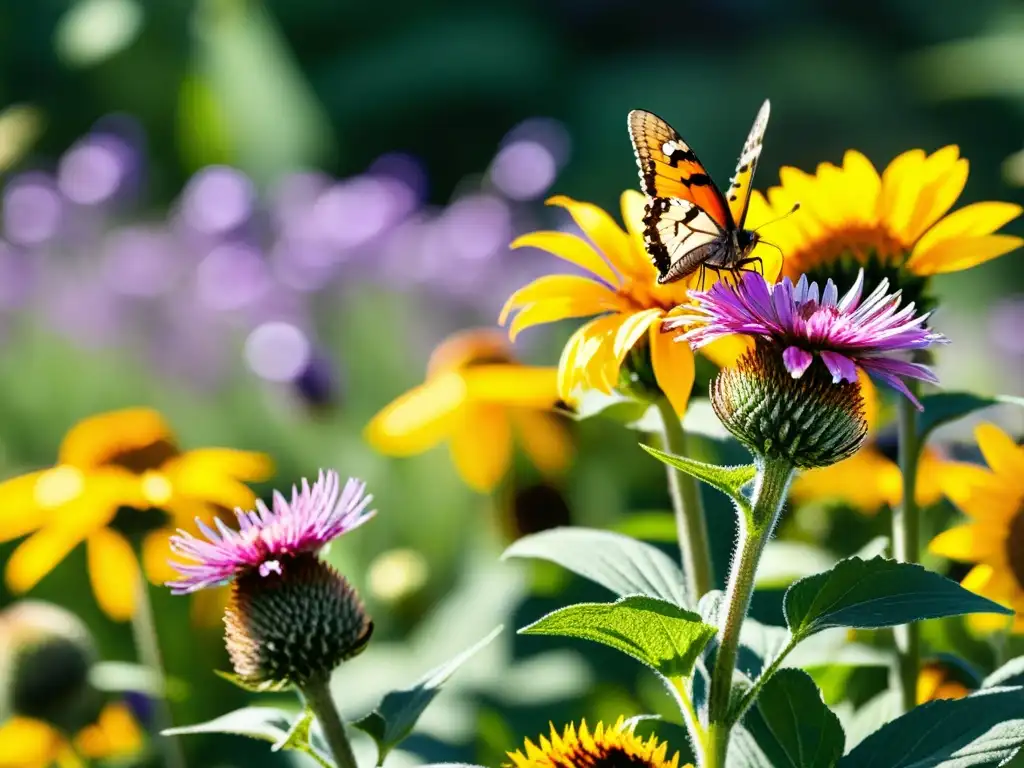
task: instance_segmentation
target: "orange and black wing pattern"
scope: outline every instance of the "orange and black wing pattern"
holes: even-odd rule
[[[723,230],[733,230],[735,226],[725,198],[691,148],[667,122],[647,111],[633,110],[628,115],[628,127],[640,171],[643,192],[649,197],[674,198],[690,202],[702,209]]]
[[[761,107],[745,142],[736,169],[726,196],[732,219],[737,228],[743,228],[752,188],[753,177],[762,151],[764,137],[770,113],[770,105],[767,99]]]

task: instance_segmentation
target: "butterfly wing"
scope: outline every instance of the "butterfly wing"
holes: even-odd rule
[[[650,198],[676,198],[696,205],[712,218],[720,231],[735,228],[725,199],[692,149],[669,124],[652,113],[641,110],[632,110],[628,117],[628,127],[640,171],[643,192]]]
[[[683,278],[693,272],[717,252],[727,245],[723,230],[707,212],[690,201],[674,197],[654,197],[648,201],[643,221],[645,246],[659,274],[658,283],[666,283]]]
[[[761,107],[745,142],[726,196],[732,219],[738,228],[743,228],[745,218],[751,194],[753,178],[762,149],[764,136],[768,122],[770,111],[770,101],[766,100]]]

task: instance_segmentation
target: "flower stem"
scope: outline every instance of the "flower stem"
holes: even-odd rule
[[[916,486],[920,448],[916,425],[917,410],[908,398],[900,398],[898,406],[898,457],[903,483],[903,496],[900,508],[893,510],[892,523],[893,552],[898,562],[915,563],[920,560],[920,516],[916,501]],[[916,705],[916,693],[920,659],[920,631],[917,622],[893,628],[898,655],[898,667],[903,711],[908,711]],[[907,382],[914,392],[913,383]]]
[[[666,466],[669,491],[676,520],[676,527],[684,573],[687,578],[687,588],[692,604],[696,604],[702,596],[712,589],[713,582],[707,526],[698,481],[693,477],[670,466]],[[666,397],[660,397],[657,403],[663,426],[662,437],[664,450],[675,455],[688,456],[688,440],[679,417]]]
[[[358,768],[357,764],[346,733],[344,725],[330,692],[327,678],[312,679],[301,687],[301,692],[307,704],[320,724],[322,732],[338,768]]]
[[[760,558],[780,515],[794,470],[793,465],[787,460],[757,458],[758,472],[755,481],[753,504],[740,518],[740,541],[732,562],[725,602],[726,615],[720,630],[717,655],[710,686],[708,743],[702,768],[724,768],[731,727],[729,708],[733,677],[738,653],[741,627],[747,613],[754,590],[755,577]]]
[[[159,733],[172,727],[173,722],[169,705],[166,698],[166,676],[156,630],[152,605],[149,596],[149,586],[144,575],[140,569],[137,579],[136,590],[136,604],[132,619],[132,627],[134,640],[140,661],[150,672],[160,687],[153,700],[153,731]],[[157,739],[166,768],[185,768],[186,763],[180,741],[177,736],[162,736]]]

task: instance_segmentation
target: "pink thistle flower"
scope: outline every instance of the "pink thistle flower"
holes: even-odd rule
[[[205,539],[181,530],[170,541],[171,552],[189,562],[170,561],[171,566],[181,574],[181,579],[167,583],[174,594],[184,594],[225,583],[242,574],[257,570],[261,577],[282,572],[282,559],[302,553],[315,553],[331,541],[359,526],[374,516],[375,510],[365,511],[373,496],[365,494],[365,483],[349,478],[343,489],[339,489],[339,476],[335,471],[321,471],[312,488],[304,478],[300,489],[293,486],[290,503],[280,492],[273,492],[273,511],[257,499],[255,511],[234,510],[239,524],[238,532],[229,528],[219,518],[215,518],[216,531],[197,518],[196,522]]]
[[[902,292],[888,293],[889,283],[885,278],[870,295],[861,302],[865,272],[861,269],[854,285],[840,300],[837,288],[830,278],[820,295],[817,283],[809,283],[804,275],[794,287],[789,277],[771,286],[758,274],[746,271],[735,285],[720,281],[707,291],[690,292],[697,303],[688,313],[676,316],[663,325],[664,330],[688,327],[675,341],[688,341],[695,350],[727,335],[742,334],[766,340],[780,349],[785,366],[794,378],[801,378],[817,356],[827,368],[835,383],[856,381],[858,366],[908,397],[918,408],[922,407],[904,383],[902,377],[937,383],[936,375],[927,366],[892,357],[901,352],[924,348],[937,343],[947,343],[948,339],[924,326],[929,314],[915,316],[915,305],[911,303],[899,310]]]

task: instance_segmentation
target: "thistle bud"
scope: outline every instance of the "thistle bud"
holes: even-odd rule
[[[89,672],[99,656],[87,627],[74,615],[57,606],[38,601],[21,601],[0,613],[0,720],[16,715],[42,720],[65,732],[75,732],[96,720],[102,704],[101,694],[89,683]]]
[[[799,378],[794,378],[785,365],[780,350],[770,343],[758,342],[734,367],[723,369],[712,383],[710,392],[713,408],[727,429],[756,455],[774,459],[786,459],[799,468],[825,467],[849,457],[858,450],[866,437],[867,426],[860,386],[856,381],[835,383],[824,365],[813,365]]]
[[[267,567],[242,574],[233,584],[231,599],[225,614],[226,645],[234,670],[241,682],[253,687],[277,688],[293,685],[302,687],[307,681],[326,678],[339,664],[364,650],[372,633],[373,626],[356,591],[342,576],[311,552],[266,562]]]

